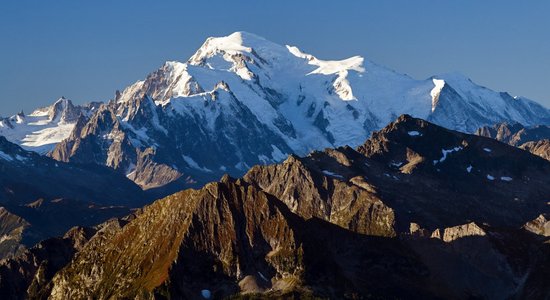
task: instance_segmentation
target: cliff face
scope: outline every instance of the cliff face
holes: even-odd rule
[[[8,257],[16,255],[25,249],[21,244],[21,239],[22,241],[24,231],[31,225],[22,218],[7,211],[4,207],[0,207],[0,257]]]
[[[101,247],[98,256],[93,242],[89,244],[67,268],[55,277],[52,295],[55,299],[78,298],[93,295],[101,297],[135,297],[141,295],[167,292],[185,295],[199,294],[202,285],[216,284],[226,289],[219,293],[230,294],[238,291],[237,282],[250,275],[246,281],[258,281],[258,286],[264,286],[267,282],[262,276],[277,277],[281,282],[299,280],[303,266],[301,259],[301,250],[294,234],[293,226],[287,218],[290,213],[281,203],[274,203],[266,194],[251,187],[226,178],[223,182],[210,184],[198,191],[188,190],[163,199],[146,208],[129,224],[123,228]],[[89,275],[87,269],[97,270]],[[120,278],[120,274],[125,274],[124,278]]]
[[[543,140],[527,142],[523,144],[520,145],[519,148],[530,152],[543,158],[547,160],[550,160],[550,139],[543,139]]]
[[[259,166],[254,167],[244,176],[244,180],[253,184],[266,192],[275,196],[282,201],[295,213],[307,219],[314,218],[322,219],[358,233],[389,237],[396,236],[394,211],[383,202],[377,192],[376,187],[370,184],[361,173],[350,170],[345,170],[346,165],[351,166],[352,163],[361,170],[363,165],[366,169],[366,158],[362,158],[356,153],[351,153],[358,161],[348,158],[345,153],[337,150],[332,150],[325,153],[315,153],[304,159],[292,156],[279,165]],[[338,163],[338,158],[343,159],[344,166]],[[347,183],[343,176],[350,178]],[[323,167],[323,163],[332,167]]]

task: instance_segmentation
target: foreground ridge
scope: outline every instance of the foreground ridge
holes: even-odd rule
[[[200,189],[188,189],[159,200],[121,221],[113,220],[91,230],[78,246],[70,246],[75,253],[66,265],[53,267],[54,275],[34,283],[32,290],[22,285],[30,297],[49,297],[53,299],[122,298],[148,299],[152,297],[185,298],[220,298],[234,296],[350,298],[382,297],[435,299],[440,298],[458,299],[476,297],[493,299],[512,298],[540,299],[548,297],[550,261],[547,230],[550,207],[548,203],[550,162],[524,151],[488,138],[465,134],[443,128],[426,121],[404,115],[378,132],[356,149],[345,147],[314,152],[305,157],[291,155],[281,164],[253,167],[240,180],[227,176]],[[24,261],[10,260],[0,272],[15,278]],[[0,274],[0,291],[10,286]],[[48,259],[38,258],[39,264],[47,264]]]

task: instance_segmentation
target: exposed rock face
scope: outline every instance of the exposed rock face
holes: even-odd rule
[[[483,127],[477,130],[475,134],[482,136],[493,138],[499,141],[515,146],[539,156],[550,161],[550,126],[541,125],[529,127],[525,127],[518,123],[511,125],[506,123],[502,123],[492,126],[494,127]]]
[[[199,298],[202,290],[209,290],[216,299],[236,294],[255,292],[271,297],[293,294],[335,298],[343,298],[351,295],[406,298],[449,298],[478,297],[494,299],[512,297],[543,298],[549,295],[545,287],[549,280],[543,276],[550,266],[544,258],[549,252],[547,247],[523,232],[515,230],[504,231],[481,227],[473,223],[443,229],[445,241],[423,237],[404,237],[400,239],[357,234],[314,218],[307,221],[292,213],[282,202],[241,181],[227,178],[221,182],[208,185],[200,191],[188,190],[159,201],[148,207],[127,225],[102,238],[99,244],[92,239],[68,266],[53,277],[51,295],[53,299],[85,299],[90,297],[102,299],[111,297],[148,299],[152,297]]]
[[[519,146],[528,142],[534,142],[545,139],[550,139],[550,127],[545,125],[541,125],[526,127],[518,123],[511,124],[507,123],[500,123],[490,127],[488,126],[479,128],[475,134],[481,136],[489,137],[514,146]]]
[[[442,240],[446,242],[451,242],[465,237],[474,236],[485,236],[486,232],[475,223],[470,223],[466,224],[444,229]]]
[[[303,267],[302,250],[296,240],[292,220],[287,220],[289,213],[282,203],[277,204],[264,193],[227,178],[222,182],[209,184],[199,191],[189,190],[176,194],[147,207],[130,223],[98,249],[93,241],[85,248],[67,268],[56,276],[52,293],[53,299],[79,298],[91,296],[103,298],[110,297],[130,298],[151,294],[168,292],[175,295],[198,296],[204,284],[210,285],[217,284],[222,290],[215,292],[221,295],[234,294],[238,289],[236,282],[246,276],[252,276],[263,285],[269,283],[260,276],[276,277],[278,281],[293,283],[300,278]],[[84,271],[90,268],[97,270],[88,276]],[[123,278],[118,276],[123,273],[128,275]],[[136,286],[137,281],[145,284]]]
[[[525,224],[524,227],[527,230],[536,234],[541,235],[546,237],[550,237],[550,221],[545,215],[541,214],[535,219]]]
[[[398,179],[392,184],[384,184],[380,193],[387,196],[385,203],[402,211],[401,215],[407,215],[407,210],[425,218],[421,225],[432,230],[439,227],[448,227],[472,221],[500,226],[513,226],[518,227],[537,216],[537,211],[547,211],[549,207],[544,200],[550,192],[546,187],[548,162],[519,149],[505,145],[494,140],[460,133],[442,128],[422,120],[403,116],[396,121],[373,135],[358,151],[373,160],[393,168],[394,172],[388,172],[388,179],[394,174]],[[420,220],[409,220],[405,222],[407,231],[410,223]],[[405,196],[399,190],[413,191]]]
[[[520,149],[523,149],[541,157],[547,160],[550,160],[550,140],[548,139],[543,139],[543,140],[527,142],[519,146]]]
[[[244,176],[244,180],[279,198],[294,212],[307,218],[317,217],[356,231],[371,234],[379,230],[382,235],[387,235],[391,232],[410,232],[410,223],[417,223],[423,228],[433,230],[467,223],[472,221],[494,225],[519,227],[542,212],[550,209],[545,200],[550,193],[546,175],[550,167],[548,162],[526,152],[493,140],[451,131],[419,119],[403,116],[373,136],[356,151],[348,147],[313,153],[303,158],[291,156],[283,164],[254,167]]]
[[[252,183],[267,192],[282,200],[293,212],[305,218],[319,218],[353,231],[365,234],[385,236],[395,236],[395,218],[393,210],[381,201],[375,187],[371,187],[367,180],[357,173],[353,175],[353,170],[346,170],[346,165],[340,165],[336,158],[342,158],[349,167],[352,161],[359,170],[367,168],[365,164],[366,158],[360,156],[356,153],[351,153],[352,149],[344,149],[345,151],[332,150],[325,153],[313,153],[310,157],[302,159],[291,155],[283,164],[267,166],[257,166],[253,168],[245,175],[244,180]],[[352,158],[346,157],[346,152],[356,156]],[[350,178],[350,182],[346,182],[345,177]]]
[[[294,294],[335,298],[377,296],[384,297],[452,298],[477,297],[495,299],[512,297],[547,298],[548,246],[539,239],[518,228],[549,208],[541,195],[550,195],[544,174],[548,172],[550,163],[528,153],[492,140],[450,131],[421,120],[404,116],[378,132],[356,151],[347,147],[313,153],[307,157],[291,156],[282,164],[253,167],[242,179],[236,180],[226,177],[199,190],[187,190],[158,201],[139,212],[126,225],[117,223],[108,233],[95,235],[64,269],[58,272],[42,291],[48,291],[53,299],[182,297],[198,298],[205,289],[215,298],[239,294],[258,293],[271,297]],[[500,179],[506,172],[513,180]],[[505,161],[522,161],[519,165]],[[487,178],[487,174],[494,174],[493,180]]]
[[[225,178],[222,182],[210,184],[199,191],[190,190],[176,194],[151,205],[98,249],[92,241],[76,256],[74,261],[53,279],[52,299],[80,299],[90,297],[150,298],[154,295],[187,298],[198,298],[202,289],[212,291],[214,299],[238,293],[242,287],[254,286],[254,290],[275,296],[294,291],[300,294],[319,294],[330,297],[341,297],[347,292],[372,290],[376,294],[396,280],[387,275],[391,269],[406,270],[421,277],[425,271],[421,264],[405,252],[392,247],[403,244],[395,240],[378,241],[359,235],[355,235],[315,219],[306,222],[290,212],[282,202],[241,181]],[[359,268],[355,271],[353,265],[370,257],[377,257],[386,263],[375,263],[368,267],[371,273]],[[411,288],[407,286],[391,293],[398,295]],[[414,294],[423,295],[421,290]],[[400,256],[399,262],[393,259]]]
[[[0,294],[2,298],[11,299],[33,299],[46,298],[49,292],[48,285],[54,274],[70,262],[76,252],[82,250],[83,246],[95,232],[95,229],[89,228],[75,227],[66,233],[63,238],[54,238],[46,240],[27,250],[15,258],[6,259],[0,261]]]
[[[23,237],[23,232],[31,225],[22,218],[7,211],[4,207],[0,207],[0,257],[8,257],[16,255],[20,253],[24,248],[21,244],[21,241]]]

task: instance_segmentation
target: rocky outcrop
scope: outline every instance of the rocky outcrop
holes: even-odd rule
[[[541,214],[535,219],[527,223],[522,227],[529,231],[536,234],[547,237],[550,237],[550,221],[545,215]]]
[[[339,172],[346,167],[341,165],[329,154],[335,154],[349,161],[343,152],[333,151],[328,154],[322,153],[313,153],[310,157],[303,159],[291,155],[285,162],[278,165],[264,166],[257,166],[253,168],[244,176],[244,180],[253,184],[280,199],[295,213],[305,218],[319,218],[353,231],[369,235],[396,236],[394,211],[384,203],[374,189],[365,188],[368,183],[362,183],[361,176],[351,178],[348,183],[345,177],[349,171]],[[332,167],[323,169],[322,165],[324,161],[328,165],[332,163]],[[354,164],[360,165],[360,162],[353,161]]]
[[[519,148],[530,152],[543,158],[547,160],[550,160],[550,140],[548,139],[543,139],[543,140],[528,142],[525,143],[520,145]]]
[[[95,232],[95,229],[89,228],[75,227],[66,233],[63,238],[54,238],[43,241],[14,258],[5,259],[0,261],[0,295],[6,299],[35,299],[46,298],[49,292],[48,285],[54,274],[70,262],[76,252],[82,250],[83,246]]]
[[[497,140],[517,147],[524,150],[528,151],[545,159],[550,160],[550,126],[541,125],[529,127],[525,127],[522,125],[517,123],[512,125],[505,123],[495,125],[492,127],[482,127],[476,131],[476,135],[478,135],[493,138]]]
[[[23,232],[31,225],[26,221],[20,217],[11,213],[3,207],[0,207],[0,257],[6,258],[18,255],[24,248],[21,244],[21,241],[23,237]]]
[[[431,231],[470,222],[487,223],[497,226],[510,226],[519,227],[549,208],[542,197],[549,194],[546,172],[550,171],[548,162],[516,148],[488,139],[448,130],[425,121],[402,115],[398,120],[372,136],[365,144],[356,150],[346,147],[313,153],[303,158],[291,156],[282,164],[253,167],[242,179],[282,200],[292,211],[306,218],[317,217],[354,231],[375,235],[391,236],[393,232],[410,232],[410,223],[416,223]]]
[[[465,237],[478,236],[485,236],[486,232],[479,226],[475,223],[470,223],[462,225],[456,226],[444,229],[442,239],[445,242],[451,242]]]
[[[550,127],[545,125],[528,126],[528,127],[518,123],[511,124],[507,123],[500,123],[490,127],[488,126],[479,128],[475,134],[480,136],[489,137],[514,146],[519,146],[528,142],[535,142],[541,140],[550,138]]]

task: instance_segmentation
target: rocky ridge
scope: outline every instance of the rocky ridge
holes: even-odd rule
[[[198,190],[189,189],[156,201],[123,222],[112,220],[109,232],[94,235],[80,249],[68,264],[36,289],[53,299],[181,297],[200,300],[205,291],[214,298],[252,296],[256,297],[387,298],[460,299],[473,297],[492,299],[512,298],[541,299],[549,297],[547,288],[550,268],[548,239],[539,228],[545,228],[544,215],[549,213],[547,175],[550,170],[550,163],[529,153],[491,139],[455,132],[409,116],[402,117],[376,133],[357,149],[347,147],[314,152],[306,157],[291,156],[283,163],[266,166],[255,166],[241,179],[225,177]]]

